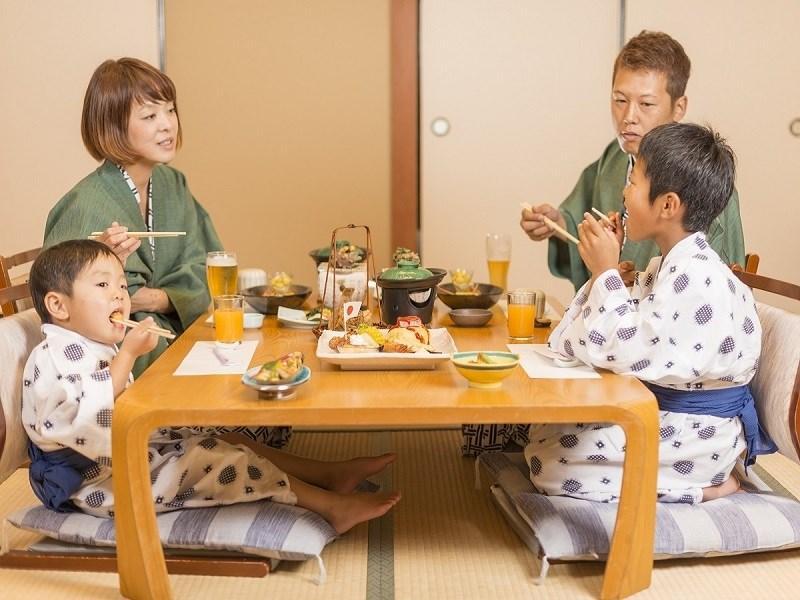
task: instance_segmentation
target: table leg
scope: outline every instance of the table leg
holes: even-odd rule
[[[112,429],[113,482],[115,501],[115,522],[120,592],[124,597],[140,600],[158,600],[171,599],[172,595],[152,501],[152,492],[147,455],[147,442],[153,426],[128,403],[120,403],[115,410]]]
[[[603,600],[627,597],[648,587],[651,582],[655,528],[656,496],[658,462],[659,422],[656,403],[650,401],[647,405],[643,404],[628,412],[626,418],[616,421],[624,430],[626,435],[626,447],[623,478],[617,517],[606,566],[601,595]]]

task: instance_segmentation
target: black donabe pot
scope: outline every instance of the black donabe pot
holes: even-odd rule
[[[381,318],[384,323],[394,324],[399,316],[418,316],[425,325],[429,324],[432,320],[433,307],[437,296],[437,286],[448,272],[444,269],[427,268],[433,275],[424,279],[412,280],[391,280],[378,276],[376,282],[381,289]],[[418,302],[411,298],[410,294],[431,292],[424,301]]]

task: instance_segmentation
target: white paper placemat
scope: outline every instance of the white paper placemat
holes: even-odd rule
[[[230,375],[243,374],[248,369],[250,362],[258,344],[258,340],[246,340],[232,349],[219,349],[213,341],[197,341],[173,374],[177,376],[200,375]]]
[[[583,364],[572,367],[561,367],[556,365],[553,360],[545,355],[553,352],[544,344],[507,344],[508,349],[512,352],[519,354],[520,358],[520,364],[530,378],[555,379],[598,379],[602,376],[592,368]]]

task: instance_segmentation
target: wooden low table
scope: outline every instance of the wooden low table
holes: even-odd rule
[[[471,389],[449,362],[429,371],[340,371],[338,367],[322,364],[315,357],[316,339],[310,331],[284,328],[269,316],[261,330],[245,330],[245,339],[260,340],[252,365],[300,349],[314,375],[294,399],[277,402],[260,400],[256,391],[241,384],[240,376],[172,376],[175,370],[196,341],[213,339],[213,331],[202,316],[117,400],[113,424],[113,457],[117,541],[121,594],[136,599],[173,598],[152,505],[146,443],[152,431],[163,426],[283,425],[345,429],[355,427],[392,428],[459,425],[463,423],[516,423],[603,422],[620,424],[626,434],[626,459],[617,519],[600,594],[601,598],[623,598],[650,586],[655,519],[659,415],[654,397],[638,380],[605,372],[600,380],[556,380],[530,379],[521,367],[496,390]],[[501,350],[508,343],[505,319],[497,308],[490,324],[481,328],[452,328],[445,312],[436,315],[433,326],[448,326],[459,350]],[[537,329],[535,342],[545,342],[549,330]]]

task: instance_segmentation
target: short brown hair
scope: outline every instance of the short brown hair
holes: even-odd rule
[[[84,144],[90,154],[97,160],[107,159],[117,164],[131,164],[141,158],[131,149],[128,139],[128,125],[133,102],[173,102],[178,116],[175,86],[168,76],[147,63],[138,59],[125,57],[118,60],[106,60],[95,71],[86,90],[82,114],[81,131]],[[175,147],[180,147],[182,137],[179,116]]]
[[[52,318],[45,304],[45,296],[51,292],[57,292],[72,297],[73,283],[80,273],[100,257],[105,256],[118,258],[109,247],[98,241],[83,239],[65,241],[43,250],[36,259],[31,268],[29,276],[29,286],[34,307],[43,323],[52,323]]]
[[[627,42],[615,60],[612,78],[612,85],[619,69],[624,68],[635,71],[640,70],[656,71],[665,74],[667,81],[667,90],[673,103],[685,94],[686,86],[690,75],[691,63],[681,44],[668,35],[662,32],[653,32],[644,30]]]

